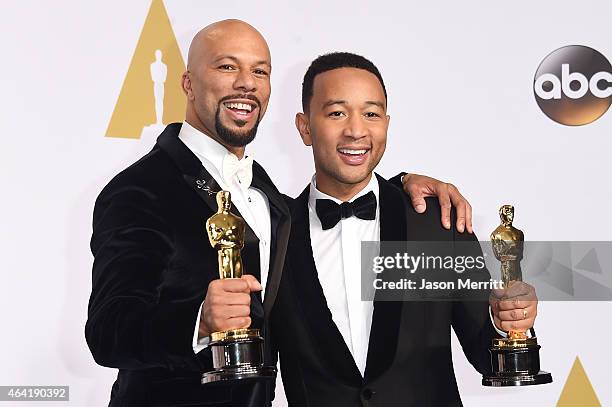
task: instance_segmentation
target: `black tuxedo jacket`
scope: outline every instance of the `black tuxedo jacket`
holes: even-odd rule
[[[279,348],[282,377],[289,405],[293,407],[348,406],[461,406],[451,359],[451,326],[456,332],[467,358],[480,373],[490,371],[490,356],[488,351],[492,338],[498,336],[489,318],[488,304],[482,301],[448,302],[419,301],[395,302],[374,301],[374,307],[365,375],[362,376],[333,320],[317,276],[309,233],[308,202],[309,187],[294,202],[291,212],[292,222],[291,233],[281,285],[272,317],[273,335]],[[444,229],[440,223],[440,208],[436,199],[428,199],[426,214],[417,214],[400,189],[379,177],[380,233],[382,241],[476,241],[475,235]]]
[[[95,204],[91,247],[94,257],[92,288],[85,331],[87,342],[96,362],[104,366],[118,368],[119,372],[112,390],[110,406],[268,406],[272,390],[270,385],[257,384],[205,387],[200,386],[201,372],[213,369],[210,349],[193,354],[192,342],[196,319],[210,282],[218,277],[217,252],[210,246],[204,224],[217,209],[214,193],[219,187],[198,159],[177,137],[182,124],[171,124],[160,136],[153,150],[137,162],[116,176],[101,192]],[[269,316],[278,291],[290,227],[289,208],[261,166],[253,163],[253,186],[266,193],[270,204],[272,242],[269,273],[263,305],[254,295],[251,312],[254,325],[261,329],[264,337],[270,336]],[[254,253],[242,253],[248,273],[248,262],[259,269],[258,247]],[[266,341],[265,359],[268,364],[277,364],[271,341]],[[247,240],[255,234],[247,227]]]

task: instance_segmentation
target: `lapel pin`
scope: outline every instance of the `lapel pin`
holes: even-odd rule
[[[196,186],[197,188],[202,190],[212,196],[214,194],[216,194],[216,192],[214,191],[207,185],[205,180],[196,180]]]

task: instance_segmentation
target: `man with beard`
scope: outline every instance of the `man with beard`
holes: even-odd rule
[[[290,230],[290,215],[285,201],[261,166],[245,155],[245,146],[254,139],[258,124],[266,110],[270,94],[271,59],[266,41],[257,30],[242,21],[228,20],[207,26],[195,36],[189,50],[187,72],[183,75],[182,84],[187,96],[186,121],[168,126],[159,137],[152,151],[112,179],[99,195],[94,210],[91,246],[94,257],[92,288],[85,331],[88,344],[97,364],[120,369],[112,390],[110,405],[146,406],[153,405],[259,406],[270,404],[271,383],[251,383],[229,386],[200,386],[201,372],[212,370],[212,357],[206,340],[211,332],[247,327],[259,328],[264,337],[271,336],[268,318],[277,294]],[[233,207],[247,223],[242,259],[249,274],[240,279],[218,280],[217,252],[209,244],[204,223],[217,209],[214,192],[222,189],[231,192]],[[415,204],[423,204],[423,190],[438,192],[443,200],[458,202],[467,215],[464,225],[470,229],[471,215],[469,206],[454,188],[426,177],[404,177],[407,190],[417,192]],[[267,340],[264,355],[266,364],[275,365],[277,358]]]

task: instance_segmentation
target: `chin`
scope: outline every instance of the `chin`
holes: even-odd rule
[[[251,130],[250,128],[246,129],[243,126],[242,128],[238,127],[232,128],[230,126],[229,130],[236,136],[241,139],[245,139],[248,137],[249,133]]]
[[[359,173],[351,172],[340,172],[339,175],[340,175],[339,179],[342,183],[349,184],[357,184],[362,182],[366,180],[371,173],[370,171],[366,172],[364,172],[360,171]]]
[[[254,128],[254,123],[252,123],[248,122],[241,126],[232,121],[228,122],[230,123],[222,123],[224,127],[237,134],[245,134],[252,130],[253,126]]]

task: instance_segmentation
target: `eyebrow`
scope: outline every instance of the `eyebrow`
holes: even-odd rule
[[[337,104],[343,105],[347,104],[347,101],[345,100],[328,100],[323,104],[323,108],[324,108]]]
[[[383,109],[385,108],[385,104],[383,102],[379,101],[366,101],[365,104],[368,105],[372,105],[380,107],[382,109]]]
[[[326,108],[330,106],[338,104],[341,105],[346,105],[348,102],[345,100],[329,100],[323,104],[323,108]],[[385,108],[385,104],[383,102],[379,101],[367,101],[366,100],[365,105],[373,105],[379,107],[383,110]]]
[[[217,63],[224,59],[229,59],[238,64],[240,61],[236,57],[229,55],[222,55],[214,60],[214,63]],[[265,60],[262,60],[255,62],[254,66],[262,65],[266,65],[271,68],[271,65],[269,61]]]

